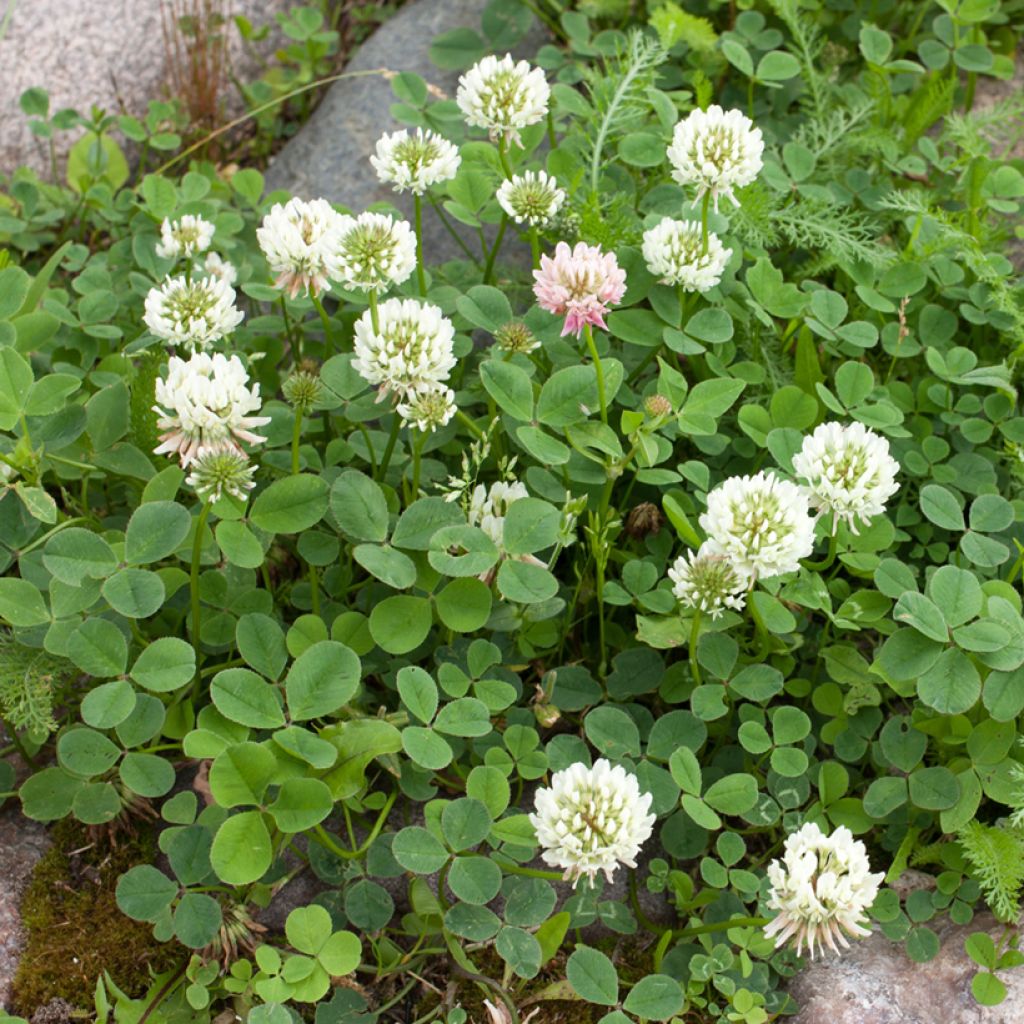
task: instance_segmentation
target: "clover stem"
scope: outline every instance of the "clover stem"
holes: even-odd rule
[[[587,322],[584,327],[585,340],[595,368],[600,414],[602,422],[607,424],[608,418],[606,404],[605,379],[603,370],[594,339],[591,325]]]
[[[371,323],[374,334],[379,333],[379,321],[377,289],[371,288],[368,293],[369,306],[371,317]]]
[[[539,235],[537,227],[533,226],[530,230],[530,238],[532,262],[532,269],[537,270],[540,266],[540,252]]]
[[[708,221],[711,196],[710,190],[706,190],[703,196],[701,211],[702,239],[702,251],[705,255],[708,250],[709,240]]]
[[[502,243],[508,222],[508,218],[507,214],[503,213],[493,247],[489,251],[485,268],[483,282],[485,285],[491,283],[493,276],[493,271],[496,257]]]
[[[379,468],[378,479],[383,480],[386,475],[398,438],[402,422],[401,417],[395,412],[390,435]]]
[[[416,242],[417,276],[418,289],[421,297],[426,297],[427,289],[423,253],[422,199],[422,195],[417,192],[414,196],[414,211]]]
[[[300,470],[300,450],[301,433],[303,414],[301,407],[296,407],[293,429],[291,447],[291,470],[293,475],[299,474]]]
[[[691,672],[696,685],[700,685],[701,681],[700,671],[697,659],[697,648],[700,631],[701,621],[702,616],[700,611],[695,608],[691,629],[689,641],[689,657]]]
[[[193,699],[198,699],[202,680],[201,669],[201,604],[199,590],[199,575],[204,533],[211,508],[210,504],[204,502],[200,511],[196,525],[192,551],[190,570],[191,624],[192,640],[196,664],[193,686]]]
[[[330,358],[333,354],[333,336],[330,324],[330,319],[319,296],[311,293],[312,302],[318,313],[324,330],[324,360]]]

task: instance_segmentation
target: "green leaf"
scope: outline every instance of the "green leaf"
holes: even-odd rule
[[[214,676],[210,686],[210,694],[215,706],[229,720],[251,728],[264,729],[280,728],[286,722],[278,691],[253,672],[243,668],[230,668],[221,671]]]
[[[444,705],[435,719],[434,727],[437,731],[450,735],[465,737],[487,736],[491,731],[490,714],[485,704],[475,697],[462,697]]]
[[[125,560],[131,564],[145,564],[155,562],[175,552],[188,536],[192,525],[191,517],[184,507],[171,501],[156,501],[139,506],[132,515],[126,530],[125,547]]]
[[[17,424],[23,409],[24,400],[33,382],[33,373],[30,365],[20,354],[10,347],[2,347],[0,351],[0,430],[10,430]],[[12,270],[22,273],[19,268],[9,267],[0,273],[0,279],[7,279]]]
[[[215,835],[210,853],[211,864],[219,879],[230,885],[247,885],[259,880],[270,867],[273,853],[271,839],[261,813],[255,810],[243,812],[228,818],[221,824]]]
[[[91,531],[77,527],[70,527],[54,535],[46,544],[43,554],[43,563],[47,570],[58,579],[71,586],[80,586],[84,579],[104,579],[116,570],[118,562],[113,550],[104,539]]]
[[[920,506],[923,513],[931,522],[943,529],[959,532],[966,530],[966,524],[961,506],[951,490],[939,484],[928,484],[920,490]]]
[[[146,570],[125,567],[104,582],[101,593],[114,610],[129,618],[146,618],[157,613],[163,604],[166,592],[163,580],[156,573]]]
[[[353,470],[340,474],[330,489],[330,509],[344,535],[356,540],[382,543],[387,537],[389,516],[386,499],[380,486],[364,474]]]
[[[704,794],[704,800],[715,810],[723,814],[738,815],[750,810],[757,803],[757,784],[753,776],[743,773],[734,773],[721,778],[710,786]]]
[[[322,478],[306,474],[297,474],[276,481],[258,495],[251,508],[250,521],[256,526],[271,533],[295,534],[310,528],[320,521],[328,508],[328,486]]]
[[[678,982],[673,978],[663,974],[650,974],[640,979],[630,991],[623,1002],[623,1009],[645,1020],[661,1021],[670,1018],[682,1010],[684,1002],[684,993]]]
[[[116,890],[116,900],[119,909],[130,918],[141,921],[156,921],[178,894],[179,886],[153,865],[141,864],[131,868],[118,879]]]
[[[495,863],[482,856],[464,856],[455,858],[447,878],[448,886],[457,898],[472,905],[483,905],[495,898],[501,888],[502,880],[502,869]]]
[[[586,419],[589,411],[595,411],[598,407],[596,376],[592,366],[576,365],[555,371],[542,385],[536,411],[537,419],[545,425],[556,428],[568,426]]]
[[[948,649],[942,653],[931,667],[920,676],[917,683],[917,693],[921,700],[930,707],[943,714],[952,715],[963,714],[973,707],[981,694],[981,682],[977,668],[962,652],[956,649]]]
[[[160,693],[170,693],[190,682],[195,674],[195,653],[193,647],[182,639],[174,637],[160,637],[144,648],[132,667],[130,674],[133,680],[150,691]]]
[[[58,739],[57,754],[60,765],[76,775],[88,778],[103,774],[115,764],[121,752],[106,736],[89,728],[73,728]]]
[[[398,692],[403,702],[412,715],[425,725],[432,721],[437,710],[439,701],[437,686],[429,674],[423,669],[417,666],[407,666],[399,670],[397,677]]]
[[[220,807],[261,806],[268,786],[274,778],[276,769],[276,760],[268,747],[254,742],[244,742],[229,746],[214,759],[209,770],[209,782],[211,791]]]
[[[97,677],[117,676],[124,672],[127,663],[128,645],[123,633],[113,623],[104,619],[89,619],[81,624],[67,639],[67,655],[82,671]]]
[[[497,577],[497,586],[503,597],[507,600],[523,604],[536,604],[553,598],[558,593],[558,582],[554,575],[543,566],[507,559],[501,562]]]
[[[445,626],[459,634],[469,634],[483,627],[489,619],[492,607],[492,590],[482,581],[472,576],[452,580],[436,596],[436,605],[439,617]]]
[[[213,898],[203,893],[187,892],[182,897],[175,909],[172,919],[175,937],[186,947],[192,949],[201,949],[213,941],[223,924],[223,918],[220,904]]]
[[[561,511],[547,502],[537,498],[523,497],[512,502],[507,509],[503,529],[503,546],[509,555],[532,554],[554,545],[558,538],[561,519]]]
[[[392,535],[392,544],[403,549],[419,551],[427,551],[431,546],[431,537],[444,526],[465,525],[465,517],[456,503],[448,502],[440,497],[428,497],[419,499],[409,506],[401,516]]]
[[[494,359],[489,359],[480,364],[480,378],[486,390],[495,401],[499,410],[520,422],[529,423],[533,417],[533,387],[530,379],[524,370],[512,363]]]
[[[359,657],[347,647],[339,642],[329,640],[316,643],[309,647],[295,660],[286,678],[286,693],[290,715],[295,722],[328,716],[336,712],[354,696],[359,684],[361,667]]]
[[[613,963],[604,953],[587,946],[578,946],[566,963],[566,976],[573,990],[584,1000],[600,1005],[613,1006],[617,1005],[619,987],[617,973]]]
[[[358,544],[353,550],[353,556],[356,562],[378,579],[395,589],[407,589],[416,582],[417,571],[414,562],[405,554],[393,548],[372,543]]]
[[[80,708],[81,719],[91,727],[102,730],[111,729],[125,721],[134,709],[136,701],[135,691],[127,680],[116,680],[93,688],[83,699]]]
[[[242,521],[225,520],[218,523],[215,530],[216,542],[229,562],[242,568],[255,569],[261,566],[265,557],[262,545],[253,532]]]
[[[29,581],[15,577],[2,577],[0,581],[0,617],[9,624],[18,627],[28,627],[37,626],[50,621],[50,614],[39,590]]]
[[[280,786],[276,800],[267,807],[279,830],[287,834],[298,834],[313,828],[329,817],[334,808],[333,796],[330,789],[323,781],[313,778],[290,778]]]
[[[943,613],[935,603],[923,595],[914,591],[908,591],[899,598],[893,610],[893,617],[898,621],[906,623],[931,639],[945,644],[949,639],[949,628]]]
[[[425,640],[432,626],[432,611],[430,603],[424,598],[402,595],[397,595],[384,600],[374,606],[369,616],[369,629],[375,643],[389,654],[405,654],[415,649]]]
[[[485,805],[478,800],[466,796],[447,803],[442,811],[441,818],[442,831],[446,841],[452,849],[458,852],[470,849],[477,846],[485,840],[492,827],[492,818]]]
[[[429,875],[439,870],[449,860],[449,855],[437,838],[426,829],[419,826],[412,826],[401,829],[395,836],[392,846],[392,853],[396,861],[404,868],[416,874]]]
[[[678,417],[679,426],[682,432],[699,435],[715,434],[717,419],[733,405],[746,386],[744,381],[731,378],[714,378],[697,384],[690,391]]]

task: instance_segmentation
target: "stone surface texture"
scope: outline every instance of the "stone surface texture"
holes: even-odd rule
[[[999,973],[1008,990],[1007,999],[997,1007],[979,1007],[971,993],[971,980],[977,969],[964,952],[964,941],[973,931],[986,930],[997,940],[1004,928],[988,913],[978,915],[969,926],[957,926],[945,919],[930,923],[942,940],[939,955],[927,964],[916,963],[907,958],[901,944],[892,943],[879,932],[854,944],[840,957],[831,955],[808,966],[791,981],[789,990],[800,1006],[798,1015],[787,1019],[794,1024],[1020,1024],[1024,1019],[1024,969],[1013,969]]]
[[[167,71],[160,9],[167,0],[13,0],[12,14],[0,42],[0,118],[4,126],[0,141],[0,172],[7,173],[26,163],[46,175],[50,163],[45,142],[32,134],[17,101],[29,87],[41,86],[49,92],[51,113],[69,106],[87,115],[94,104],[112,113],[145,114],[149,101],[167,97]],[[292,0],[232,0],[224,6],[229,13],[246,15],[256,26],[273,22],[274,13],[292,7]],[[242,80],[252,80],[260,74],[257,60],[243,51],[238,32],[229,25],[230,57],[233,69]],[[69,131],[56,136],[58,154],[65,155],[77,134]],[[262,50],[269,53],[282,38],[275,28]],[[226,95],[238,95],[233,86],[227,86]],[[7,8],[6,1],[0,7],[0,23]]]
[[[19,907],[21,898],[28,884],[34,867],[51,844],[45,826],[22,817],[18,801],[8,801],[0,811],[0,863],[2,870],[0,881],[0,1008],[8,1009],[12,983],[17,965],[22,942]]]
[[[307,199],[321,197],[359,212],[374,202],[390,202],[411,219],[414,205],[410,193],[398,194],[378,179],[368,159],[381,135],[405,127],[392,117],[390,109],[395,100],[388,77],[381,73],[334,83],[309,121],[272,161],[267,174],[267,189],[280,188]],[[345,70],[362,71],[414,72],[424,78],[435,98],[454,98],[460,72],[439,70],[429,59],[429,47],[435,35],[463,26],[478,30],[486,0],[414,0],[403,7],[357,51]],[[424,248],[428,264],[463,256],[429,208],[424,215]],[[513,51],[514,56],[532,57],[548,37],[536,21],[533,28]],[[516,247],[507,244],[504,259]]]

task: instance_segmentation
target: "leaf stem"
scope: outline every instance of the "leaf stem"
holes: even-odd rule
[[[422,196],[417,191],[414,195],[414,211],[416,242],[417,280],[420,297],[426,297],[427,291],[423,252],[422,202]]]
[[[195,654],[195,673],[193,685],[193,699],[198,699],[202,680],[201,669],[201,604],[199,590],[199,575],[204,533],[211,507],[208,503],[204,503],[199,514],[194,536],[190,570],[191,624],[193,646]]]
[[[584,326],[585,341],[595,367],[600,414],[602,422],[607,424],[608,420],[606,401],[605,382],[603,370],[594,339],[591,325],[587,322]]]

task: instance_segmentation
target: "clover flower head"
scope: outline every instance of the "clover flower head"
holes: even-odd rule
[[[235,293],[231,285],[221,278],[210,276],[188,280],[183,276],[166,279],[162,285],[151,288],[145,300],[144,322],[152,334],[173,346],[186,345],[195,350],[204,349],[232,332],[244,320],[244,315],[235,305]]]
[[[203,271],[206,275],[223,281],[230,286],[234,285],[237,280],[237,270],[231,262],[223,259],[216,251],[209,251],[203,263]]]
[[[271,418],[251,414],[259,411],[261,404],[258,384],[249,386],[248,374],[238,356],[225,357],[221,354],[196,353],[186,360],[171,356],[166,379],[157,379],[155,389],[157,425],[163,431],[155,454],[177,454],[184,468],[195,462],[202,450],[228,448],[241,452],[241,440],[255,445],[266,440],[252,430],[269,423]]]
[[[371,289],[384,290],[405,281],[416,267],[416,238],[409,223],[381,213],[365,212],[356,217],[341,216],[332,277],[348,288],[367,291]]]
[[[454,327],[438,307],[412,299],[391,298],[378,306],[378,328],[374,329],[372,312],[368,309],[355,324],[353,368],[369,383],[380,387],[380,399],[391,391],[407,401],[418,393],[432,390],[447,379],[456,362],[453,352]]]
[[[226,494],[243,501],[256,484],[253,478],[255,470],[246,453],[232,446],[225,444],[200,448],[191,464],[191,471],[184,482],[192,487],[203,502],[214,503]]]
[[[324,386],[316,369],[311,369],[301,366],[287,377],[282,385],[282,392],[286,400],[295,408],[306,412],[316,407],[323,397],[324,391]]]
[[[397,411],[402,420],[423,432],[432,432],[438,427],[446,425],[453,417],[457,410],[454,392],[441,383],[413,394],[397,405]]]
[[[727,557],[739,571],[753,577],[770,577],[798,570],[801,560],[812,554],[814,542],[814,521],[804,489],[769,472],[761,472],[753,476],[731,477],[711,491],[707,499],[707,510],[698,520],[710,541],[701,550]]]
[[[517,223],[540,227],[547,226],[565,201],[566,193],[557,184],[555,179],[544,171],[525,171],[504,181],[497,191],[497,199],[504,212]]]
[[[406,129],[384,134],[377,142],[375,154],[370,156],[370,162],[382,182],[391,183],[397,193],[407,189],[420,196],[431,186],[454,178],[458,171],[461,160],[458,148],[436,132],[418,128],[412,135]]]
[[[271,270],[276,276],[275,285],[293,298],[304,291],[316,297],[327,288],[332,271],[341,217],[325,199],[303,200],[296,197],[283,204],[275,204],[257,229],[257,239]]]
[[[540,342],[526,324],[518,320],[512,320],[500,327],[494,336],[498,347],[508,352],[525,354],[533,351],[540,347]]]
[[[161,240],[156,245],[156,254],[163,259],[179,259],[203,252],[211,245],[215,230],[214,224],[197,215],[186,214],[175,220],[165,217],[161,225]]]
[[[733,564],[729,558],[717,552],[713,546],[707,542],[696,552],[687,552],[677,558],[667,573],[673,584],[673,593],[683,607],[710,614],[713,619],[718,619],[727,607],[736,611],[742,610],[751,579],[747,573]]]
[[[831,513],[833,533],[840,519],[845,520],[855,533],[857,518],[865,522],[885,511],[887,501],[900,489],[896,477],[900,467],[889,453],[889,443],[858,421],[846,425],[835,422],[821,423],[811,435],[805,437],[800,451],[793,458],[794,475],[805,482],[811,503],[822,515]]]
[[[813,960],[816,950],[823,952],[825,946],[838,953],[849,946],[848,937],[865,937],[871,932],[863,923],[867,910],[875,900],[884,873],[871,873],[866,848],[845,826],[838,827],[831,835],[825,835],[815,823],[807,823],[786,838],[782,859],[771,862],[767,870],[771,887],[767,906],[780,912],[765,928],[766,937],[775,937],[777,948],[794,939],[799,956],[805,943]]]
[[[579,334],[587,324],[605,329],[604,317],[610,306],[620,302],[626,290],[625,271],[618,266],[615,253],[603,253],[599,247],[580,242],[572,249],[566,242],[558,242],[554,256],[542,255],[540,269],[534,271],[534,292],[540,306],[555,315],[566,317],[561,334]]]
[[[542,857],[546,863],[564,870],[564,877],[576,882],[586,875],[591,884],[600,870],[610,882],[619,863],[634,868],[641,846],[652,834],[655,817],[650,811],[652,795],[641,791],[636,778],[619,765],[612,766],[608,760],[600,759],[591,767],[578,762],[552,776],[550,787],[538,789],[535,798],[535,812],[528,817],[543,848]]]
[[[542,120],[547,115],[550,89],[541,69],[531,67],[525,60],[515,61],[509,53],[503,59],[493,55],[486,56],[460,77],[456,97],[457,104],[468,124],[486,129],[494,141],[503,136],[508,141],[519,141],[519,130]]]
[[[732,254],[732,250],[724,247],[716,234],[709,231],[705,250],[700,222],[675,220],[665,216],[660,223],[643,234],[642,251],[649,271],[661,279],[662,284],[678,286],[689,292],[705,292],[718,285],[724,270]]]
[[[476,485],[470,497],[468,519],[470,526],[477,526],[486,533],[499,549],[503,549],[504,522],[509,506],[516,501],[529,495],[527,489],[520,481],[497,481],[488,487],[483,484]]]
[[[737,206],[734,190],[752,183],[761,169],[764,146],[761,131],[739,110],[724,111],[719,105],[711,105],[705,110],[695,109],[675,126],[672,141],[667,152],[674,180],[684,186],[693,185],[697,188],[695,204],[709,193],[717,212],[719,197],[726,196]]]

